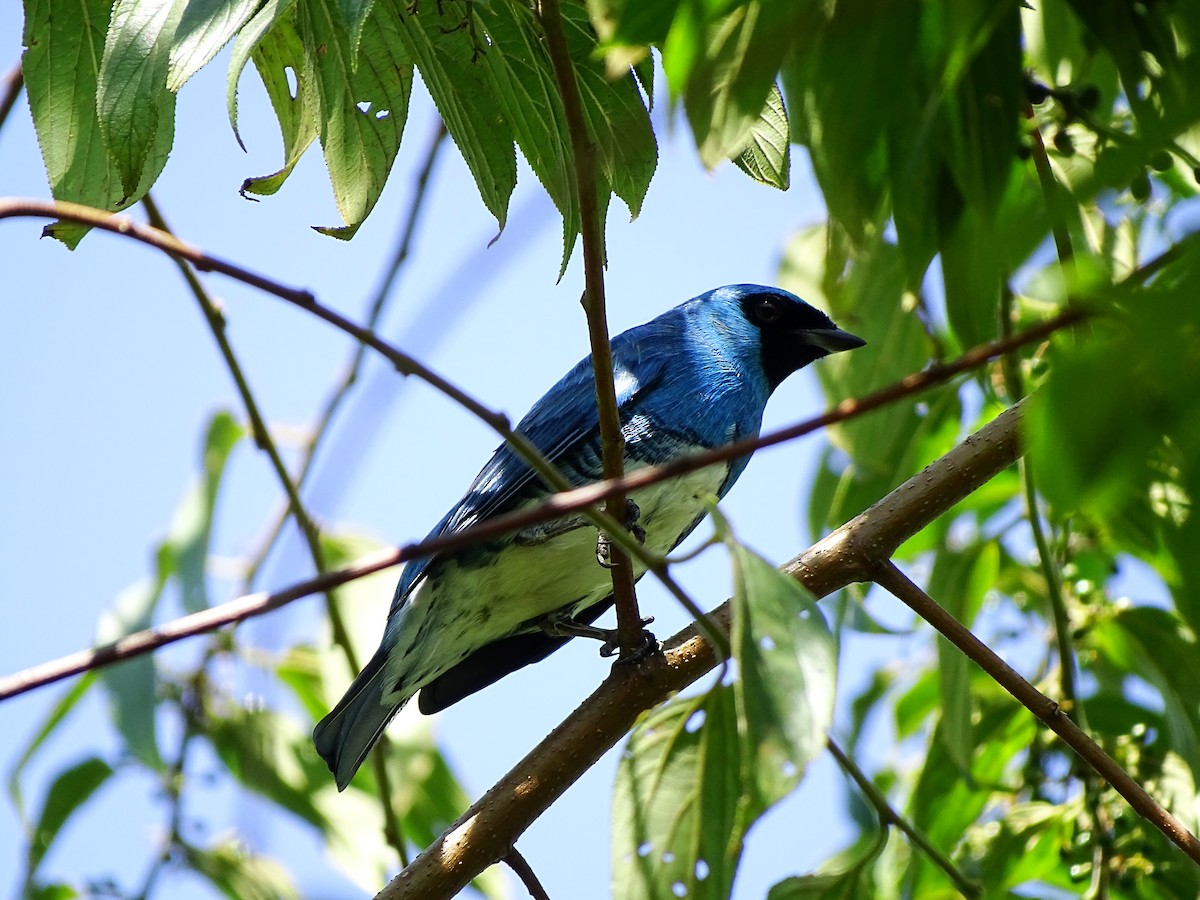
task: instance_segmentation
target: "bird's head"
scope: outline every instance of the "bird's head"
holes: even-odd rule
[[[827,315],[789,292],[778,288],[748,284],[736,284],[719,288],[709,295],[725,310],[753,328],[759,343],[762,367],[772,391],[789,375],[812,362],[832,353],[854,349],[865,345],[865,340],[837,327]]]

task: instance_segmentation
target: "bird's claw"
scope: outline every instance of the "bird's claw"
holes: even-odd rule
[[[608,658],[621,651],[618,629],[605,629],[579,622],[564,612],[548,614],[537,620],[536,625],[544,633],[552,637],[583,637],[601,641],[600,656]],[[656,641],[654,635],[643,629],[654,621],[654,617],[645,617],[639,622],[643,628],[642,634],[644,646],[638,649],[638,654],[655,645]]]
[[[638,522],[640,515],[640,509],[634,500],[627,498],[624,524],[631,534],[640,544],[644,544],[646,539],[646,531]],[[611,554],[611,538],[602,531],[597,536],[596,553],[597,562],[601,567],[611,569],[613,565]]]
[[[654,622],[653,616],[640,619],[642,629],[642,645],[634,649],[631,659],[639,658],[657,643],[655,636],[645,628],[650,624]],[[600,648],[600,655],[605,658],[613,657],[621,650],[618,629],[609,629],[607,638]]]

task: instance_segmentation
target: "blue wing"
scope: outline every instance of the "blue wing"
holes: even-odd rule
[[[600,479],[602,471],[598,417],[590,356],[579,362],[533,406],[516,427],[577,486]],[[464,496],[433,529],[426,539],[463,529],[516,508],[527,501],[547,497],[551,491],[533,469],[506,444],[500,446],[475,479]],[[613,340],[614,375],[619,410],[626,412],[658,385],[665,376],[671,357],[669,336],[676,328],[657,320],[621,334]],[[402,574],[392,605],[393,613],[437,556],[411,561]]]

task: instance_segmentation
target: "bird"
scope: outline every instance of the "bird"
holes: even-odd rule
[[[343,791],[395,714],[419,692],[418,710],[431,715],[560,648],[574,635],[611,635],[590,625],[613,605],[611,575],[598,563],[597,529],[580,513],[454,551],[408,561],[399,579],[379,648],[331,712],[313,729],[314,744]],[[626,473],[759,434],[767,398],[790,374],[827,355],[864,346],[864,340],[837,327],[827,315],[788,291],[764,285],[732,284],[711,290],[611,339],[614,382],[623,437]],[[584,358],[535,403],[516,428],[577,487],[602,479],[601,439],[591,357]],[[651,552],[663,555],[678,546],[706,516],[712,497],[723,498],[748,465],[749,454],[631,492],[631,529]],[[461,531],[495,517],[544,503],[554,492],[507,443],[500,445],[463,496],[431,531],[429,538]],[[645,573],[635,561],[635,578]]]

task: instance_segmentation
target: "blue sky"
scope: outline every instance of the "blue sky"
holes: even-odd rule
[[[73,253],[39,235],[43,222],[0,222],[0,286],[7,321],[0,331],[0,394],[8,429],[0,448],[0,596],[8,627],[0,631],[0,658],[6,673],[91,645],[97,620],[123,588],[147,575],[151,552],[196,471],[204,421],[219,408],[241,414],[236,394],[191,296],[169,259],[110,235],[92,235]],[[449,146],[437,166],[420,234],[380,332],[514,420],[587,349],[578,254],[558,284],[561,223],[530,171],[522,166],[508,227],[489,249],[496,231],[456,150]],[[154,194],[172,228],[191,243],[292,285],[310,288],[325,303],[360,321],[412,192],[412,179],[436,120],[423,91],[414,102],[403,149],[380,205],[352,242],[341,243],[308,228],[338,222],[318,148],[312,148],[280,195],[253,204],[237,195],[241,180],[279,167],[279,139],[255,74],[242,78],[241,128],[249,153],[239,150],[223,113],[226,52],[183,89],[178,106],[175,149]],[[788,235],[824,216],[801,155],[787,194],[754,184],[731,166],[705,173],[682,123],[670,124],[656,111],[662,158],[641,215],[635,222],[614,202],[609,225],[608,313],[614,334],[720,283],[773,281]],[[421,384],[408,383],[374,358],[322,455],[308,499],[321,521],[392,544],[416,540],[456,501],[497,441],[490,430]],[[586,696],[607,670],[592,646],[579,644],[450,709],[433,725],[448,757],[473,797],[490,785]],[[312,420],[351,347],[348,338],[294,308],[221,277],[204,277],[225,308],[230,336],[266,416],[284,442]],[[608,813],[616,754],[610,753],[518,842],[553,896],[608,897]],[[112,873],[127,887],[137,883],[162,820],[151,779],[123,774],[111,781],[56,844],[44,870],[71,880]],[[813,767],[803,787],[751,833],[735,896],[760,898],[778,878],[805,871],[848,841],[851,831],[839,818],[841,779],[826,758]],[[760,452],[723,506],[741,540],[780,562],[807,546],[805,493],[820,437]],[[307,896],[354,896],[354,889],[324,862],[316,837],[220,784],[203,792],[195,809],[217,832],[237,827],[255,848],[282,858]],[[253,545],[279,499],[264,456],[244,441],[233,454],[219,503],[215,549],[232,561]],[[111,757],[117,744],[99,691],[93,693],[27,774],[26,801],[36,805],[53,773],[90,752]],[[22,101],[0,134],[0,195],[49,195],[28,112]],[[63,688],[60,684],[0,705],[0,766],[6,773]],[[267,647],[317,638],[320,601],[311,598],[256,622],[247,634]],[[777,392],[767,410],[765,428],[791,423],[821,409],[812,373],[800,373]],[[709,553],[679,573],[701,605],[713,606],[727,596],[730,578],[720,553]],[[294,540],[272,559],[261,584],[278,588],[310,575],[310,565]],[[686,621],[672,601],[648,582],[640,594],[662,637]],[[0,10],[0,68],[19,56],[20,14],[9,3]],[[23,846],[15,810],[0,802],[0,848]],[[212,896],[194,880],[179,877],[162,887],[179,898]],[[883,648],[860,637],[854,658],[863,662]],[[0,856],[0,892],[20,868]],[[843,695],[864,669],[843,663]],[[217,567],[214,594],[224,600],[228,584]],[[164,656],[164,663],[191,658],[184,646]],[[163,615],[179,611],[168,596]]]

